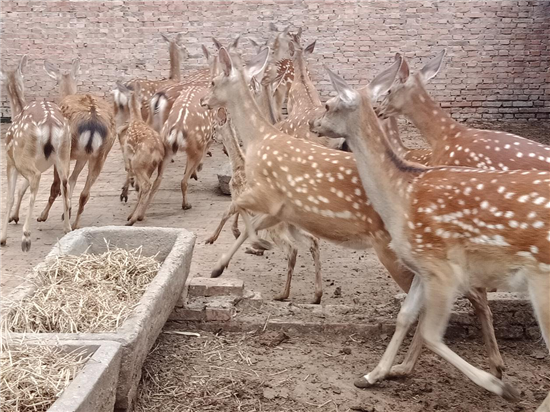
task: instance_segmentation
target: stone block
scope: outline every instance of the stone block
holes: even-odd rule
[[[216,278],[195,277],[189,281],[188,297],[201,297],[224,296],[237,296],[239,297],[243,295],[244,287],[244,283],[242,279],[222,277]]]

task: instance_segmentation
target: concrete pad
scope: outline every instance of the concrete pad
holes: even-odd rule
[[[38,342],[24,342],[29,345],[42,346],[46,345],[59,347],[62,351],[84,350],[85,354],[92,354],[87,362],[50,408],[47,412],[112,412],[115,404],[117,384],[122,354],[120,343],[103,341],[59,341],[52,339]],[[8,338],[7,342],[8,348],[17,346],[22,340]]]
[[[231,193],[229,184],[232,176],[232,171],[231,166],[229,163],[227,164],[221,168],[221,171],[217,174],[219,185],[220,190],[223,194],[228,195],[232,194]]]
[[[22,334],[10,333],[15,339],[24,338],[28,341],[49,339],[70,340],[94,340],[119,342],[122,346],[122,358],[117,390],[116,411],[131,411],[141,374],[141,369],[147,355],[182,293],[189,271],[195,240],[195,235],[183,229],[123,227],[109,226],[82,229],[67,234],[54,247],[46,259],[63,254],[78,254],[88,251],[92,253],[100,253],[106,250],[106,240],[112,247],[133,248],[142,246],[144,255],[157,255],[162,264],[158,274],[149,285],[141,299],[130,316],[118,330],[108,333],[56,334],[52,333],[40,334]],[[33,277],[29,274],[29,279],[9,296],[10,300],[19,300],[32,294],[36,287],[33,283]]]
[[[227,296],[231,295],[234,296],[243,296],[244,284],[243,280],[235,278],[221,277],[217,278],[195,277],[190,280],[188,290],[188,297],[196,297]]]

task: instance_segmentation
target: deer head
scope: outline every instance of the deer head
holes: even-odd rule
[[[371,101],[374,101],[389,90],[394,82],[402,63],[402,58],[399,56],[391,67],[381,73],[372,80],[366,88],[360,91],[355,90],[340,76],[325,67],[337,95],[326,102],[326,111],[321,117],[310,122],[310,128],[312,132],[335,138],[343,137],[347,138],[360,135],[359,130],[362,120],[361,118],[362,114],[358,109],[360,105],[361,97],[361,93],[366,93]]]
[[[239,65],[235,64],[227,49],[222,47],[219,52],[220,74],[215,77],[212,82],[212,86],[209,92],[205,97],[201,99],[201,106],[208,106],[210,109],[224,106],[232,94],[238,92],[243,82],[248,86],[253,77],[259,74],[265,69],[270,51],[269,47],[263,50],[248,63],[244,68],[240,69]]]
[[[277,32],[273,45],[273,57],[274,61],[278,61],[284,58],[291,56],[290,44],[294,38],[290,32],[290,25],[285,28],[282,32],[278,32],[277,28],[272,22],[270,25],[270,30]]]
[[[409,103],[409,97],[412,91],[424,86],[427,82],[437,75],[441,68],[446,51],[445,48],[436,56],[426,63],[420,71],[411,76],[408,63],[404,58],[398,74],[398,81],[390,90],[379,106],[379,112],[382,117],[386,117],[396,115],[402,113],[403,108]]]
[[[62,73],[61,71],[48,61],[44,61],[44,69],[48,75],[54,79],[59,84],[60,88],[61,96],[64,97],[68,95],[72,95],[77,93],[77,89],[76,82],[77,76],[80,66],[80,58],[76,58],[72,60],[71,70],[66,73]]]

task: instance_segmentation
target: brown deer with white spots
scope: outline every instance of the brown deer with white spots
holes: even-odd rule
[[[408,291],[414,275],[400,264],[390,246],[391,238],[380,217],[374,210],[361,185],[356,163],[352,154],[328,148],[284,134],[266,120],[255,103],[248,87],[249,80],[260,72],[265,61],[254,61],[244,70],[237,67],[225,49],[221,49],[219,56],[222,73],[213,80],[213,87],[201,103],[214,108],[223,106],[227,109],[237,132],[245,146],[245,170],[248,187],[234,202],[245,223],[247,228],[227,253],[222,255],[212,273],[213,277],[220,276],[235,253],[249,236],[254,244],[262,248],[268,245],[258,243],[255,231],[270,227],[282,221],[295,226],[319,238],[326,239],[341,246],[357,249],[374,248],[381,262],[402,289]],[[473,289],[467,296],[472,302],[480,319],[485,336],[494,338],[487,341],[491,370],[498,374],[502,366],[494,363],[498,351],[488,310],[479,311],[480,307],[488,307]],[[400,65],[396,63],[393,67],[381,74],[368,87],[380,95],[390,87]],[[390,374],[400,376],[403,372],[397,367]],[[251,220],[247,215],[248,211],[258,214]]]
[[[410,75],[408,63],[403,61],[396,84],[382,102],[378,111],[381,116],[404,115],[416,126],[428,142],[432,150],[431,165],[456,165],[473,167],[491,170],[548,170],[550,166],[550,147],[532,141],[513,134],[498,131],[470,128],[457,122],[439,106],[426,91],[425,84],[439,72],[445,53],[445,49],[440,54],[431,60],[417,73]]]
[[[133,91],[122,84],[118,84],[117,87],[119,103],[126,106],[128,118],[128,123],[117,131],[123,154],[126,170],[129,176],[134,176],[139,192],[138,200],[134,209],[128,217],[127,225],[131,226],[137,221],[142,221],[149,206],[162,180],[163,169],[162,164],[164,157],[164,145],[158,133],[144,121],[141,115],[141,108],[140,85],[136,84]],[[122,190],[121,198],[128,198],[128,192],[130,181],[128,176]],[[152,185],[151,176],[157,169],[157,177]],[[124,98],[120,99],[122,94]]]
[[[362,185],[392,238],[392,247],[402,263],[417,275],[398,315],[395,332],[378,366],[373,371],[354,382],[359,387],[368,387],[387,377],[407,331],[424,307],[424,314],[419,326],[424,341],[428,348],[446,360],[478,385],[509,400],[518,400],[519,392],[510,385],[471,365],[445,345],[443,338],[456,294],[470,288],[493,288],[520,284],[528,289],[546,345],[550,347],[550,171],[494,171],[471,168],[447,166],[427,167],[401,159],[388,142],[371,105],[372,93],[355,91],[340,76],[328,71],[338,95],[327,102],[327,110],[323,116],[313,122],[312,131],[334,136],[345,136],[355,154]],[[550,400],[549,394],[537,411],[548,411]]]
[[[182,55],[187,56],[187,50],[180,44],[182,34],[179,33],[171,39],[162,33],[161,36],[169,45],[170,69],[168,78],[152,80],[141,78],[132,79],[125,84],[126,87],[134,88],[135,84],[139,84],[141,94],[142,118],[148,121],[150,111],[149,106],[151,100],[154,94],[161,89],[176,85],[181,81],[181,61]]]
[[[313,304],[319,304],[323,295],[319,243],[318,239],[292,225],[282,222],[265,230],[270,239],[286,254],[288,262],[287,276],[285,286],[282,292],[273,299],[278,300],[284,300],[289,298],[292,278],[295,268],[299,244],[304,244],[308,246],[314,260],[315,272],[315,288]],[[232,177],[230,182],[231,198],[235,201],[246,188],[245,163],[245,158],[240,146],[236,131],[229,117],[219,129],[217,133],[220,137],[228,153],[232,170]],[[232,203],[224,214],[213,235],[208,238],[205,243],[212,244],[216,241],[227,220],[233,215],[238,216],[236,204]],[[241,236],[235,228],[237,218],[233,227],[233,232],[236,237]]]
[[[76,78],[80,65],[78,58],[72,61],[72,69],[67,73],[62,73],[49,62],[44,62],[44,70],[59,83],[61,97],[60,108],[69,124],[71,136],[71,142],[70,159],[76,161],[75,165],[69,179],[69,197],[71,198],[79,175],[86,164],[88,164],[88,173],[84,188],[80,195],[77,215],[72,227],[78,229],[84,208],[89,199],[91,188],[97,179],[104,165],[106,158],[114,143],[116,134],[114,114],[111,105],[101,97],[88,94],[77,94]],[[60,182],[58,174],[54,172],[54,182],[52,183],[49,200],[38,221],[46,221],[50,210],[60,191]]]
[[[65,234],[71,230],[68,213],[70,202],[67,183],[70,161],[70,136],[68,123],[57,105],[46,101],[40,102],[26,103],[24,95],[24,79],[23,72],[27,62],[26,54],[21,59],[16,70],[6,73],[0,72],[2,80],[5,84],[11,108],[12,122],[6,133],[6,153],[7,201],[2,222],[2,232],[0,238],[0,245],[6,245],[8,223],[12,221],[19,223],[19,212],[23,196],[30,185],[31,194],[29,201],[29,207],[23,228],[23,233],[21,246],[24,253],[31,249],[31,238],[30,227],[35,201],[39,186],[41,175],[53,165],[56,169],[56,174],[61,182],[61,191],[65,216],[63,220]],[[20,174],[26,179],[20,188],[15,208],[10,216],[14,201],[17,179]]]

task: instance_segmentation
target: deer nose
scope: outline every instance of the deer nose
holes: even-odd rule
[[[208,105],[206,101],[205,97],[202,97],[199,102],[200,106],[203,107],[208,107]]]
[[[311,119],[308,122],[309,128],[312,132],[313,131],[315,119]]]

